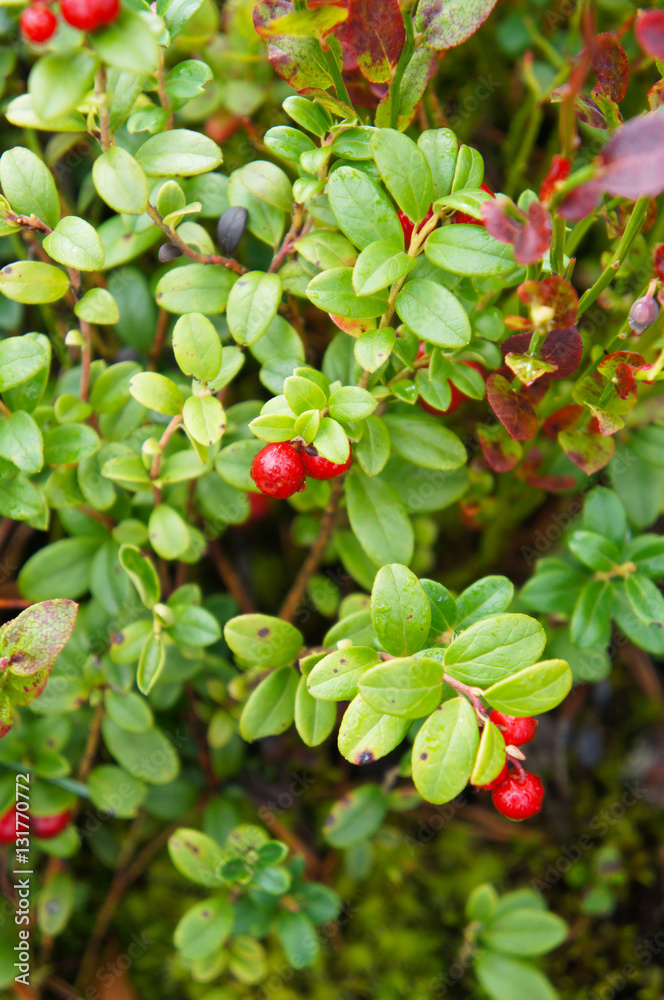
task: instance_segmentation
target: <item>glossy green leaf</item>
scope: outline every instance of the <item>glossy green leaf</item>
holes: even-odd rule
[[[434,711],[419,729],[413,745],[412,757],[413,779],[417,790],[429,803],[442,804],[456,797],[467,784],[471,774],[479,742],[479,734],[477,720],[470,702],[461,696],[446,701]]]
[[[97,193],[113,210],[127,214],[142,214],[147,206],[148,198],[148,183],[144,171],[134,158],[121,146],[113,146],[96,159],[93,165],[92,176]]]
[[[158,306],[170,312],[178,314],[191,313],[200,313],[211,315],[222,312],[226,307],[231,289],[237,276],[229,270],[217,268],[198,263],[173,268],[162,276],[157,284],[155,298]]]
[[[295,699],[294,720],[297,731],[304,743],[308,746],[317,746],[325,741],[332,731],[336,723],[336,708],[333,702],[321,700],[310,694],[307,685],[307,679],[302,675],[299,680]]]
[[[325,821],[323,831],[326,839],[334,848],[345,849],[365,840],[377,832],[385,817],[387,810],[386,797],[377,785],[365,784],[351,792],[333,806]]]
[[[386,755],[402,742],[411,724],[409,719],[384,714],[373,708],[358,694],[351,702],[344,715],[338,734],[338,747],[343,756],[353,764],[366,765]]]
[[[220,440],[226,427],[226,418],[222,405],[215,396],[191,396],[185,402],[183,408],[183,419],[185,428],[190,436],[198,443],[206,447]]]
[[[179,828],[170,837],[168,843],[169,855],[174,866],[183,876],[191,881],[209,888],[220,887],[223,882],[218,872],[226,857],[221,847],[212,838],[197,830],[184,828]]]
[[[27,473],[35,473],[41,470],[44,459],[44,451],[41,431],[32,416],[23,410],[17,410],[8,417],[0,419],[0,457],[12,463],[20,470]]]
[[[399,316],[417,336],[429,343],[448,348],[459,348],[469,343],[471,335],[470,321],[462,306],[451,292],[435,282],[428,279],[414,279],[408,282],[396,298],[396,308]]]
[[[147,638],[141,652],[138,664],[136,682],[139,689],[142,693],[147,695],[158,680],[165,664],[166,652],[163,636],[151,633]]]
[[[467,459],[466,450],[459,437],[442,425],[440,421],[424,415],[406,415],[387,413],[383,419],[390,435],[392,450],[414,464],[427,468],[446,471],[457,469],[464,465]]]
[[[290,664],[297,656],[303,644],[303,636],[294,626],[277,618],[260,614],[251,614],[233,618],[227,622],[224,628],[224,637],[231,650],[245,662],[266,667],[272,667]]]
[[[525,717],[546,712],[557,706],[568,694],[572,685],[572,673],[567,662],[563,660],[547,660],[533,665],[517,672],[494,684],[485,691],[485,698],[492,707],[506,714],[518,717]]]
[[[75,216],[67,216],[58,222],[52,232],[45,237],[42,245],[51,258],[60,263],[78,270],[89,271],[97,270],[104,265],[104,250],[96,230],[86,221]]]
[[[230,331],[238,344],[251,344],[264,334],[277,313],[282,293],[281,280],[277,275],[254,271],[241,276],[231,289],[228,300],[227,315]]]
[[[386,193],[365,173],[357,168],[343,165],[333,172],[328,183],[328,194],[332,210],[339,226],[351,242],[361,250],[378,240],[386,240],[400,246],[404,237],[395,208]]]
[[[531,1000],[559,1000],[559,996],[543,973],[530,964],[489,951],[482,951],[476,956],[475,969],[480,984],[492,1000],[512,1000],[516,996],[527,997]]]
[[[174,945],[185,953],[189,962],[218,952],[223,946],[233,930],[234,912],[229,900],[223,897],[212,897],[196,904],[185,913],[176,925],[173,937]]]
[[[160,176],[179,175],[185,177],[200,174],[216,169],[221,163],[223,158],[221,151],[215,142],[203,134],[186,129],[172,129],[150,137],[136,152],[136,160],[148,176]]]
[[[220,369],[222,361],[222,350],[219,336],[211,321],[201,313],[192,312],[179,318],[173,330],[173,349],[177,363],[183,373],[204,382],[214,379]]]
[[[535,911],[531,909],[515,909],[494,917],[482,931],[482,943],[493,951],[511,955],[530,957],[544,954],[559,946],[567,937],[568,927],[564,920],[554,914],[543,911]]]
[[[53,229],[60,218],[60,209],[57,191],[52,175],[43,161],[30,150],[22,146],[16,146],[4,152],[0,158],[0,183],[2,191],[15,213],[29,216],[33,214]]]
[[[582,562],[592,570],[603,572],[611,572],[620,561],[620,550],[611,539],[591,531],[575,531],[568,537],[568,545],[573,554]]]
[[[28,79],[28,90],[35,113],[46,121],[51,121],[72,112],[92,87],[98,61],[88,50],[80,48],[73,51],[51,53],[38,60],[33,66]]]
[[[336,701],[351,700],[357,695],[359,681],[368,668],[374,666],[381,661],[376,650],[368,647],[354,646],[334,651],[323,657],[313,668],[307,679],[308,690],[317,699]]]
[[[373,132],[371,139],[371,149],[383,181],[402,211],[415,223],[421,222],[427,214],[433,200],[433,184],[431,172],[426,157],[416,143],[401,132],[391,129],[380,129]]]
[[[265,677],[252,692],[244,706],[240,720],[240,731],[243,738],[248,741],[283,733],[292,723],[294,718],[295,700],[298,684],[298,674],[290,667],[281,667]]]
[[[442,700],[443,688],[443,666],[436,661],[422,656],[417,658],[398,658],[371,668],[359,679],[359,691],[364,701],[377,711],[386,714],[412,719],[419,718],[428,715],[436,709]]]
[[[495,780],[503,770],[506,761],[505,742],[502,732],[498,728],[490,719],[486,719],[482,729],[476,758],[470,778],[471,783],[478,787],[488,784]]]
[[[405,566],[397,564],[384,566],[378,573],[372,589],[371,606],[372,623],[377,637],[385,651],[396,656],[409,656],[424,647],[431,624],[431,610],[428,598],[418,578]]]
[[[141,372],[132,378],[130,384],[131,395],[141,404],[151,410],[171,416],[179,415],[182,409],[184,398],[178,387],[169,379],[155,372]]]
[[[540,622],[523,614],[505,614],[487,618],[473,625],[460,634],[445,650],[445,670],[456,679],[469,684],[485,688],[531,665],[537,661],[545,645],[545,634]]]
[[[507,274],[516,267],[513,250],[510,244],[500,242],[489,235],[483,226],[468,224],[456,224],[443,227],[430,234],[425,245],[425,252],[428,259],[437,266],[454,274],[473,277],[486,277]]]
[[[189,535],[186,523],[178,512],[172,507],[162,503],[155,507],[151,513],[148,522],[148,530],[150,542],[155,552],[163,558],[169,560],[178,558],[186,551],[189,545]]]
[[[350,319],[367,319],[379,317],[386,311],[388,296],[385,290],[371,294],[357,295],[353,287],[353,270],[349,267],[327,269],[312,279],[307,288],[307,296],[314,305],[327,312]]]
[[[591,580],[580,592],[573,611],[571,622],[571,637],[575,645],[584,648],[601,643],[606,645],[610,636],[610,629],[612,598],[612,586],[608,581],[598,580]]]
[[[378,478],[370,478],[356,471],[346,479],[346,491],[349,519],[353,530],[368,556],[380,566],[393,562],[407,565],[412,558],[414,543],[413,528],[398,496],[392,488]]]
[[[37,261],[19,261],[5,266],[0,270],[0,292],[11,300],[26,304],[44,304],[56,301],[65,295],[69,287],[69,279],[66,272],[55,266]]]

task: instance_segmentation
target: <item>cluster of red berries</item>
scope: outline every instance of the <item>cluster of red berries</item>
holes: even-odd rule
[[[511,773],[506,762],[501,772],[492,782],[478,787],[492,792],[492,801],[498,811],[511,820],[520,821],[530,818],[540,812],[544,794],[544,790],[541,780],[535,775],[521,768]],[[520,746],[531,742],[537,731],[537,722],[533,717],[520,718],[509,716],[495,710],[490,713],[490,719],[502,732],[507,746]]]
[[[28,816],[31,835],[44,840],[52,839],[65,829],[71,820],[71,811],[67,811],[47,816]],[[17,820],[18,812],[16,805],[12,805],[7,811],[0,816],[0,844],[7,845],[15,843],[17,836]]]
[[[312,445],[296,446],[289,442],[270,443],[254,457],[251,469],[251,477],[260,491],[265,495],[279,499],[285,499],[304,489],[306,476],[318,480],[329,480],[341,475],[350,467],[352,460],[351,453],[345,463],[338,464],[325,459]]]
[[[85,32],[93,32],[115,21],[120,11],[119,0],[60,0],[60,12],[64,21],[71,26]],[[19,23],[24,38],[31,43],[40,44],[49,40],[56,31],[58,23],[57,16],[49,5],[48,0],[34,0],[22,12]]]

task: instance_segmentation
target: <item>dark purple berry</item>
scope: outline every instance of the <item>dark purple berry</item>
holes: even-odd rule
[[[172,243],[165,243],[160,246],[158,254],[159,260],[160,262],[164,263],[174,259],[182,255],[183,251]]]
[[[232,256],[237,248],[246,228],[248,217],[248,210],[242,207],[231,207],[220,216],[217,226],[217,240],[223,256]]]

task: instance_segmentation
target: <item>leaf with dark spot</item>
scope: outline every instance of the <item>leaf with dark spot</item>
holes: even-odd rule
[[[388,83],[391,79],[405,43],[405,29],[398,0],[349,0],[348,19],[343,36],[345,45],[354,53],[358,67],[366,79],[373,83]]]
[[[0,656],[9,658],[9,669],[11,673],[22,676],[28,676],[42,669],[50,667],[67,642],[73,630],[78,607],[72,600],[57,599],[33,605],[0,628]]]
[[[629,81],[629,68],[628,59],[617,35],[609,32],[598,34],[594,39],[591,46],[591,56],[593,69],[599,90],[613,102],[621,102],[626,94]]]
[[[584,412],[584,408],[576,404],[568,404],[551,413],[543,422],[542,427],[543,432],[549,437],[556,438],[561,431],[573,429],[578,423]]]
[[[532,405],[523,393],[512,388],[507,379],[495,372],[489,376],[486,385],[487,398],[491,407],[512,438],[519,441],[530,439],[536,435],[538,424],[537,417]]]
[[[496,4],[497,0],[420,0],[415,23],[416,30],[423,33],[425,45],[435,49],[447,49],[458,45],[472,35],[486,19]]]

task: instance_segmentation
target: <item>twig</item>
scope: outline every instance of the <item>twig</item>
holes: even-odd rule
[[[88,734],[85,749],[78,768],[77,779],[79,782],[84,783],[94,762],[98,749],[101,732],[101,727],[104,714],[104,704],[101,700],[96,707]]]
[[[181,414],[176,414],[168,424],[159,441],[159,450],[153,457],[149,476],[153,479],[157,479],[159,475],[161,459],[168,443],[184,419]]]
[[[227,557],[222,548],[219,540],[215,540],[210,543],[209,549],[210,555],[228,592],[234,599],[242,613],[247,614],[253,613],[255,609],[252,601],[246,590],[242,581]]]
[[[113,142],[110,127],[110,117],[106,89],[107,85],[106,72],[103,64],[99,69],[95,77],[95,95],[99,102],[100,142],[103,153],[105,152],[112,146]]]
[[[246,273],[247,269],[233,259],[216,254],[201,254],[186,244],[173,228],[168,225],[155,207],[148,203],[146,212],[156,225],[167,235],[170,242],[181,250],[183,254],[198,263],[224,266],[239,275]]]
[[[330,540],[343,490],[343,482],[345,477],[341,476],[334,480],[328,505],[321,519],[318,535],[311,548],[309,553],[298,574],[295,581],[282,606],[279,615],[284,621],[292,622],[294,615],[304,596],[310,579],[318,569],[325,550]]]
[[[26,599],[18,598],[0,598],[0,608],[19,608],[24,609],[31,606],[34,602]]]
[[[84,343],[81,353],[81,363],[82,365],[80,387],[80,396],[81,400],[87,402],[89,394],[90,380],[90,369],[92,358],[91,333],[90,326],[85,320],[80,320],[80,330]]]
[[[168,327],[169,319],[169,313],[165,310],[161,309],[158,316],[153,343],[150,350],[148,367],[149,371],[157,371],[159,361],[164,344]]]

